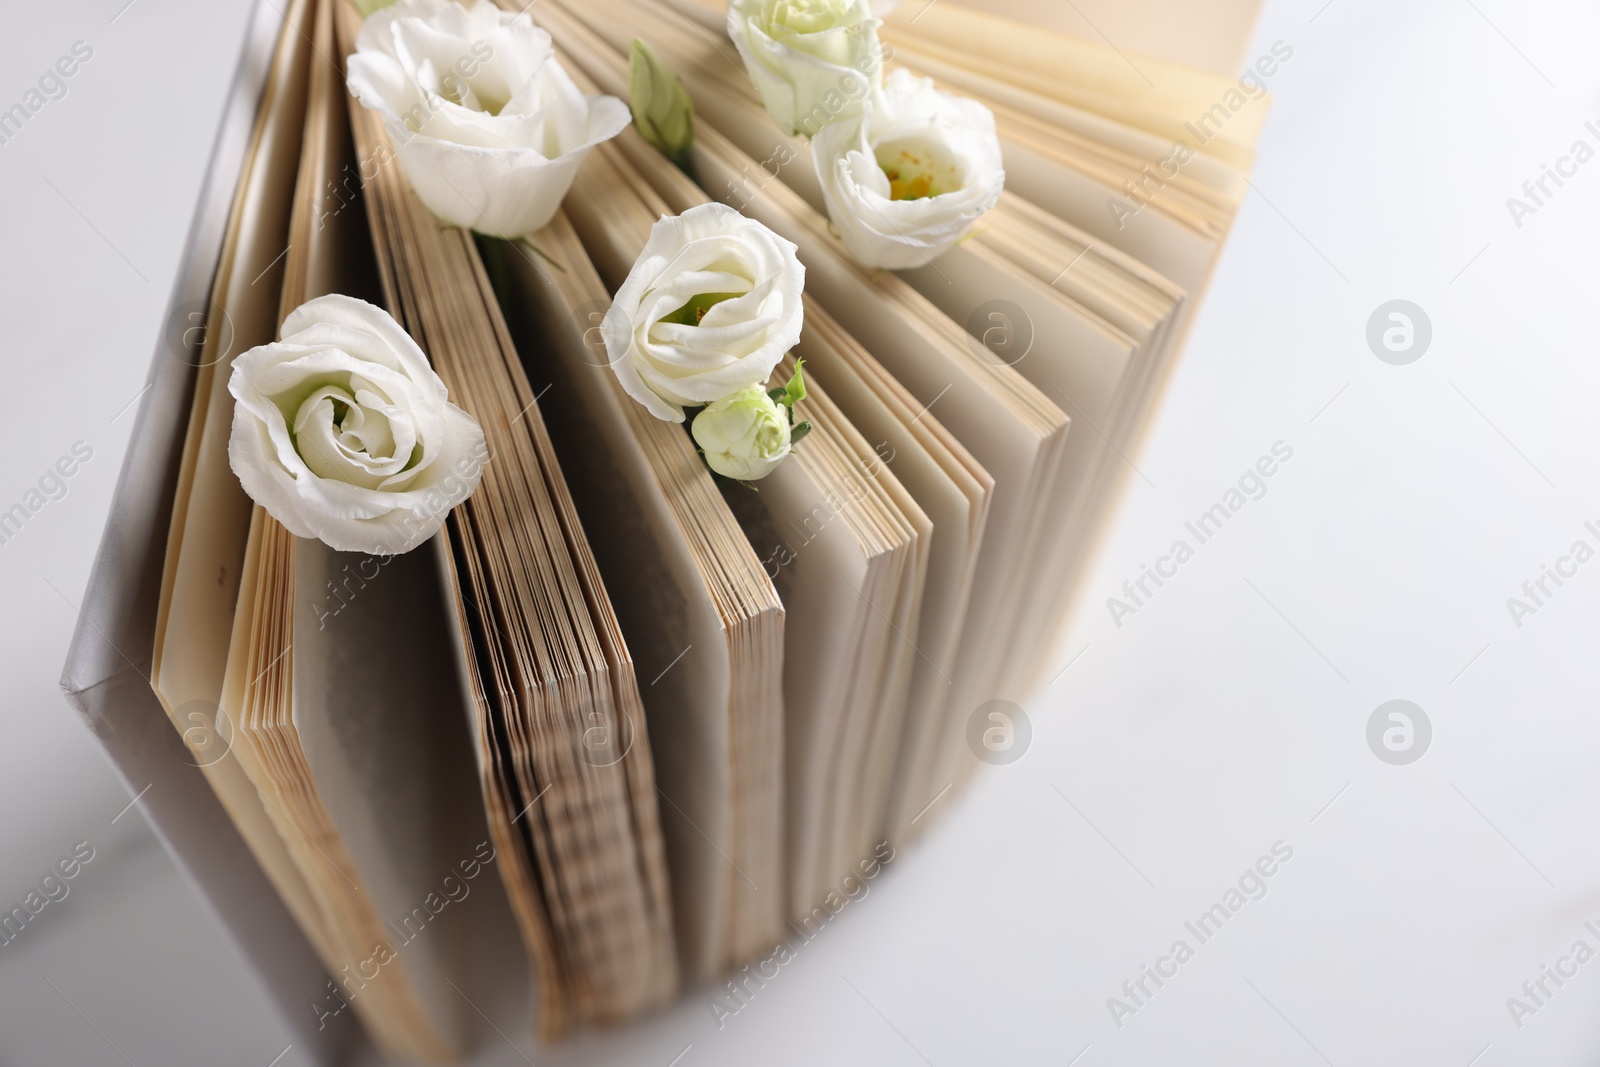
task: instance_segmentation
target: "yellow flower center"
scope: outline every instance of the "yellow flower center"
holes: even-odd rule
[[[938,158],[936,154],[921,146],[891,145],[878,147],[877,160],[890,184],[890,199],[897,201],[915,200],[936,196],[959,189],[962,183],[959,169],[951,162]]]

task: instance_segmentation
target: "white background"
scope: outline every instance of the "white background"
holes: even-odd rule
[[[1269,2],[1250,57],[1283,39],[1295,52],[1270,84],[1277,99],[1243,209],[1135,482],[1058,663],[1072,667],[1026,704],[1035,732],[1027,756],[941,802],[941,821],[719,1031],[702,992],[645,1024],[551,1054],[516,1028],[484,1057],[497,1063],[878,1064],[1578,1065],[1600,1056],[1600,960],[1586,964],[1518,1027],[1506,1002],[1580,939],[1600,951],[1600,858],[1596,848],[1600,562],[1589,562],[1518,628],[1505,602],[1600,521],[1594,315],[1600,159],[1587,164],[1518,228],[1505,201],[1600,123],[1599,14],[1577,3],[1517,4],[1509,0]],[[13,904],[77,840],[97,849],[69,895],[0,953],[0,1064],[302,1064],[240,958],[193,899],[125,796],[55,686],[113,485],[244,25],[245,2],[86,1],[10,6],[0,38],[0,108],[9,106],[78,39],[94,47],[91,60],[0,154],[0,511],[79,440],[95,451],[67,492],[0,549],[0,903]],[[1104,604],[1280,440],[1294,452],[1253,501],[1119,629]],[[1395,297],[1415,301],[1432,320],[1432,347],[1408,367],[1380,363],[1364,340],[1369,314]],[[1420,762],[1391,767],[1368,750],[1365,725],[1378,704],[1399,697],[1425,709],[1434,737]],[[1279,840],[1294,857],[1205,945],[1184,930]],[[1118,1028],[1106,1002],[1181,937],[1197,952]]]

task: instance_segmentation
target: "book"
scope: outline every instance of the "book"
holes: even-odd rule
[[[968,725],[991,699],[1023,699],[1049,671],[1058,636],[1150,424],[1241,196],[1265,107],[1258,99],[1197,130],[1232,81],[1144,56],[1132,71],[1106,47],[954,6],[891,14],[880,28],[891,79],[925,78],[990,115],[1007,185],[963,239],[893,271],[869,267],[840,229],[813,141],[786,133],[739,61],[725,6],[712,0],[555,0],[532,14],[575,101],[634,96],[640,38],[694,108],[693,141],[670,155],[635,124],[585,147],[549,221],[525,234],[454,225],[407,168],[413,133],[351,95],[363,15],[349,0],[296,0],[256,21],[173,313],[200,307],[178,364],[161,355],[139,428],[64,682],[129,779],[151,778],[151,817],[219,915],[242,940],[313,1057],[337,1063],[362,1039],[394,1059],[444,1063],[471,1054],[489,1002],[517,1000],[542,1041],[628,1022],[759,957],[810,922],[861,859],[916,838],[983,760]],[[410,551],[337,549],[250,494],[236,454],[240,356],[291,342],[307,308],[328,297],[360,300],[415,344],[451,401],[482,435],[482,459]],[[757,224],[804,267],[803,325],[756,398],[788,416],[786,458],[749,481],[718,474],[698,432],[703,400],[669,421],[616,369],[616,314],[663,222],[717,209]],[[1153,182],[1150,168],[1181,140],[1193,158]],[[337,395],[327,410],[363,443],[389,431],[354,429]],[[289,444],[315,449],[301,410]],[[152,744],[180,755],[152,765]]]

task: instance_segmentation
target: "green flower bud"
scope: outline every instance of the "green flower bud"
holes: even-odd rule
[[[759,384],[707,405],[695,418],[691,426],[691,432],[712,471],[743,482],[759,480],[773,471],[790,452],[791,434],[788,411],[772,399]]]
[[[630,45],[629,91],[631,109],[635,125],[646,141],[664,153],[681,167],[686,166],[693,141],[694,118],[692,101],[679,79],[661,61],[642,39],[634,38]]]

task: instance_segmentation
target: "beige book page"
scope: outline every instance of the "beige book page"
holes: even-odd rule
[[[890,801],[895,757],[903,738],[913,673],[930,662],[922,649],[924,638],[921,629],[935,527],[913,492],[904,485],[893,465],[834,402],[824,380],[820,380],[806,417],[836,423],[844,461],[842,482],[847,488],[855,485],[857,472],[868,474],[867,487],[876,509],[875,521],[887,543],[894,547],[898,559],[884,596],[868,603],[889,627],[876,694],[869,694],[852,791],[838,819],[840,848],[830,869],[836,874],[847,870],[883,841],[883,820]]]
[[[491,1018],[504,1020],[529,1012],[530,959],[513,925],[521,920],[515,913],[533,889],[521,881],[528,868],[521,838],[511,831],[513,811],[503,791],[493,787],[499,776],[490,772],[496,757],[476,705],[485,697],[471,643],[464,591],[452,552],[453,531],[448,528],[421,550],[431,552],[440,583],[439,596],[446,609],[444,623],[447,641],[443,664],[435,665],[458,686],[454,698],[462,713],[461,726],[472,739],[472,754],[480,780],[479,788],[461,799],[466,806],[480,807],[492,849],[489,861],[499,874],[474,883],[469,956],[470,962],[463,991]],[[479,1044],[499,1039],[489,1018],[470,1018]],[[476,876],[470,863],[460,872],[468,881]],[[506,883],[516,883],[523,892],[506,892]]]
[[[931,51],[938,49],[969,67],[1174,140],[1184,136],[1183,123],[1205,112],[1235,85],[1236,72],[1212,73],[1148,56],[1130,57],[1125,49],[953,5],[932,5],[921,17],[906,3],[885,22],[882,35],[891,43],[905,39]],[[1241,166],[1249,164],[1265,113],[1247,110],[1233,117],[1205,149]]]
[[[1211,107],[1233,84],[1238,72],[1232,64],[1225,70],[1206,70],[1149,54],[1130,57],[1127,49],[1096,34],[1092,39],[1052,30],[1037,21],[976,10],[974,6],[906,0],[885,21],[880,34],[888,44],[914,40],[921,48],[937,48],[962,64],[1172,140],[1180,134],[1183,122]],[[1248,164],[1259,129],[1260,116],[1232,125],[1211,149],[1238,156],[1232,162]],[[671,0],[669,9],[711,31],[725,27],[726,0]],[[1235,13],[1230,28],[1222,32],[1243,57],[1256,15],[1252,8],[1247,18]],[[1179,33],[1189,32],[1188,19],[1160,16]],[[1259,0],[1208,0],[1215,3],[1259,5]],[[1052,0],[1018,0],[1047,5]],[[1143,0],[1136,8],[1145,9],[1152,0]]]
[[[563,249],[567,270],[542,273],[566,292],[561,316],[568,330],[591,324],[583,331],[584,367],[606,385],[637,440],[650,457],[720,613],[731,647],[726,746],[730,804],[727,847],[718,849],[729,906],[721,911],[717,953],[692,961],[712,974],[769,947],[782,924],[782,710],[783,610],[769,576],[771,561],[758,561],[683,429],[655,420],[624,395],[608,368],[594,328],[609,298],[572,231],[559,223],[538,236],[538,259],[546,259],[546,243]],[[648,237],[652,224],[669,209],[609,144],[595,150],[565,205],[614,283],[620,284]],[[657,660],[664,673],[693,652],[675,633]],[[682,821],[676,829],[686,837],[693,817],[677,807],[673,791],[662,789],[664,818]],[[593,449],[594,428],[580,424],[573,435],[581,466]],[[706,759],[702,748],[684,762],[685,773],[693,773],[694,759]],[[637,544],[620,549],[637,554]]]
[[[260,551],[247,552],[236,613],[231,628],[229,669],[225,674],[221,714],[203,726],[208,733],[213,732],[229,755],[208,767],[210,779],[238,831],[243,836],[330,973],[336,973],[342,956],[337,936],[310,885],[282,837],[269,806],[254,787],[233,749],[236,725],[243,721],[250,649],[255,634],[260,561]],[[267,516],[258,506],[252,510],[251,544],[258,542],[260,526]]]
[[[1119,191],[1118,217],[1144,210],[1157,211],[1202,236],[1213,236],[1227,223],[1246,187],[1240,172],[1216,162],[1215,167],[1230,178],[1231,196],[1195,179],[1192,166],[1175,163],[1177,151],[1171,143],[1144,155],[1123,153],[1106,144],[1082,141],[1049,124],[995,100],[992,96],[968,89],[962,83],[973,79],[957,79],[951,76],[935,82],[940,88],[976,98],[994,113],[1003,158],[1009,170],[1022,165],[1015,158],[1020,154]],[[937,62],[905,46],[896,52],[919,74],[927,74]],[[1189,164],[1205,156],[1189,155]],[[958,68],[943,68],[953,74]]]
[[[914,784],[926,777],[929,755],[952,691],[951,679],[986,515],[990,480],[977,477],[937,436],[932,415],[920,414],[908,396],[894,389],[881,373],[869,379],[856,368],[871,365],[871,357],[815,305],[808,309],[807,330],[795,352],[872,447],[877,460],[890,468],[932,523],[924,596],[917,626],[916,648],[900,742],[883,824],[893,840],[905,839],[910,822],[931,799]]]
[[[230,359],[242,350],[228,311],[228,294],[234,290],[235,267],[241,256],[258,251],[255,230],[279,216],[270,213],[263,219],[264,203],[278,204],[279,183],[292,180],[294,160],[285,156],[299,148],[296,126],[304,106],[305,53],[296,43],[301,39],[286,18],[274,51],[234,196],[206,309],[182,308],[182,324],[186,355],[198,363],[164,559],[153,655],[154,676],[159,677],[175,577],[208,411],[217,388],[218,362],[224,379]],[[295,5],[295,15],[304,20],[304,3]]]
[[[1011,366],[1056,401],[1075,420],[1074,432],[1069,434],[1040,536],[1046,539],[1022,550],[1030,562],[1021,572],[1025,575],[1012,590],[1014,611],[1006,624],[1005,647],[1014,647],[1036,605],[1058,599],[1058,590],[1045,576],[1076,547],[1059,539],[1068,519],[1089,490],[1095,466],[1117,456],[1105,428],[1111,426],[1121,383],[1139,350],[1135,341],[1055,290],[999,261],[986,248],[970,247],[940,258],[937,264],[903,273],[949,315],[978,333],[974,342],[993,359]]]
[[[231,643],[247,642],[253,597],[241,599],[252,507],[228,465],[226,451],[233,407],[226,388],[231,359],[249,347],[275,338],[283,253],[301,140],[311,40],[299,28],[309,28],[307,2],[290,4],[263,96],[252,147],[242,173],[207,316],[202,362],[167,548],[152,673],[153,688],[250,849],[326,963],[332,960],[328,931],[264,804],[231,751],[231,726],[242,706],[243,677],[225,678]]]
[[[299,0],[290,6],[264,105],[260,137],[235,207],[237,239],[213,297],[202,358],[212,362],[204,407],[197,403],[186,449],[195,455],[187,493],[174,502],[174,526],[169,536],[153,673],[157,693],[169,709],[190,700],[218,700],[251,507],[228,463],[227,449],[233,406],[226,387],[233,358],[252,347],[275,340],[291,203],[301,147],[311,49],[308,0]]]
[[[312,1010],[336,1014],[352,1004],[380,1046],[396,1053],[409,1045],[385,1023],[396,973],[374,966],[379,936],[350,905],[351,897],[340,890],[357,878],[340,841],[307,805],[312,791],[297,752],[284,746],[278,729],[280,708],[287,703],[293,662],[291,654],[292,603],[281,591],[292,584],[294,541],[259,508],[252,523],[247,568],[252,577],[250,588],[241,591],[241,609],[248,603],[248,616],[242,610],[235,632],[249,634],[242,643],[235,641],[228,674],[230,682],[239,677],[240,703],[230,723],[232,752],[249,775],[283,844],[303,875],[327,939],[323,960],[339,984],[318,995]],[[328,879],[343,883],[330,892]]]
[[[426,546],[404,556],[379,557],[337,552],[318,542],[301,540],[296,547],[294,572],[293,723],[316,793],[354,866],[365,903],[386,926],[395,959],[384,968],[404,974],[413,1002],[445,1044],[458,1044],[463,1021],[460,998],[449,986],[464,982],[459,900],[472,889],[460,866],[476,869],[491,852],[471,768],[460,681],[450,670],[448,608],[441,598],[436,556]]]
[[[785,710],[785,772],[790,863],[790,915],[808,914],[818,883],[826,830],[824,803],[832,777],[835,748],[853,704],[851,673],[841,667],[858,661],[858,652],[876,626],[872,610],[859,591],[868,585],[869,562],[860,540],[839,513],[850,504],[824,484],[823,475],[807,458],[808,442],[802,441],[792,457],[760,483],[759,492],[733,485],[725,496],[759,557],[784,560],[774,579],[786,611],[784,682]]]
[[[488,592],[480,566],[463,547],[475,534],[468,514],[460,509],[450,518],[438,554],[449,581],[449,602],[456,606],[453,634],[461,643],[451,647],[470,684],[472,726],[477,738],[476,755],[485,814],[510,908],[518,923],[532,978],[531,1002],[539,1034],[557,1035],[570,1025],[572,1010],[548,908],[535,873],[533,845],[520,825],[538,798],[524,798],[516,787],[514,774],[507,765],[509,745],[500,699],[506,687],[504,658],[497,644],[487,642],[481,651],[473,645],[473,629],[482,622],[473,615],[473,606],[488,602]]]
[[[1190,0],[1181,4],[1170,0],[1075,0],[1075,6],[1055,0],[954,0],[961,5],[1028,24],[1087,39],[1114,42],[1115,47],[1152,56],[1226,77],[1234,77],[1244,62],[1261,6],[1261,0]],[[914,18],[917,5],[928,0],[904,0]]]
[[[674,889],[675,924],[685,972],[708,978],[727,961],[728,935],[721,918],[732,911],[729,855],[732,851],[731,781],[726,758],[733,655],[728,630],[671,508],[661,485],[609,380],[611,371],[583,340],[590,327],[587,307],[606,297],[603,287],[584,300],[570,300],[553,265],[512,254],[508,258],[520,291],[530,298],[531,323],[554,352],[529,352],[530,383],[537,393],[550,388],[547,421],[596,556],[605,574],[632,576],[615,606],[642,681],[659,787],[670,803],[663,808],[662,821]],[[580,269],[549,231],[534,240],[568,275]]]
[[[931,523],[880,457],[837,408],[819,380],[813,377],[798,414],[814,425],[804,457],[827,495],[806,519],[846,524],[858,539],[869,561],[866,581],[851,586],[872,613],[849,659],[829,661],[831,667],[847,677],[839,731],[832,742],[828,786],[810,798],[821,821],[814,873],[820,880],[795,901],[800,905],[814,905],[873,843],[864,839],[875,833],[890,783],[887,774],[874,774],[889,738],[899,739],[917,634],[916,624],[924,587]],[[795,372],[793,356],[780,363],[773,381],[785,381]]]
[[[1195,294],[1202,289],[1223,234],[1204,235],[1148,205],[1129,215],[1125,189],[1105,184],[1069,168],[1062,167],[1040,153],[1017,151],[1007,156],[1007,187],[1027,200],[1152,268],[1185,290]]]
[[[935,263],[901,273],[949,317],[967,327],[976,351],[994,362],[1010,366],[1072,415],[1083,414],[1100,426],[1113,415],[1119,389],[1138,349],[1138,342],[1100,316],[980,245],[953,250]]]
[[[944,90],[978,99],[995,110],[1002,139],[1027,131],[1040,136],[1040,150],[1058,155],[1065,147],[1090,158],[1134,164],[1157,162],[1172,153],[1173,141],[1035,92],[1027,87],[1001,81],[903,44],[894,53],[897,59],[890,67],[903,62],[917,74],[934,78]],[[1210,192],[1218,203],[1237,203],[1246,185],[1238,168],[1211,155],[1197,152],[1170,181],[1192,188],[1196,193]],[[1265,97],[1247,101],[1245,107],[1267,107]]]

